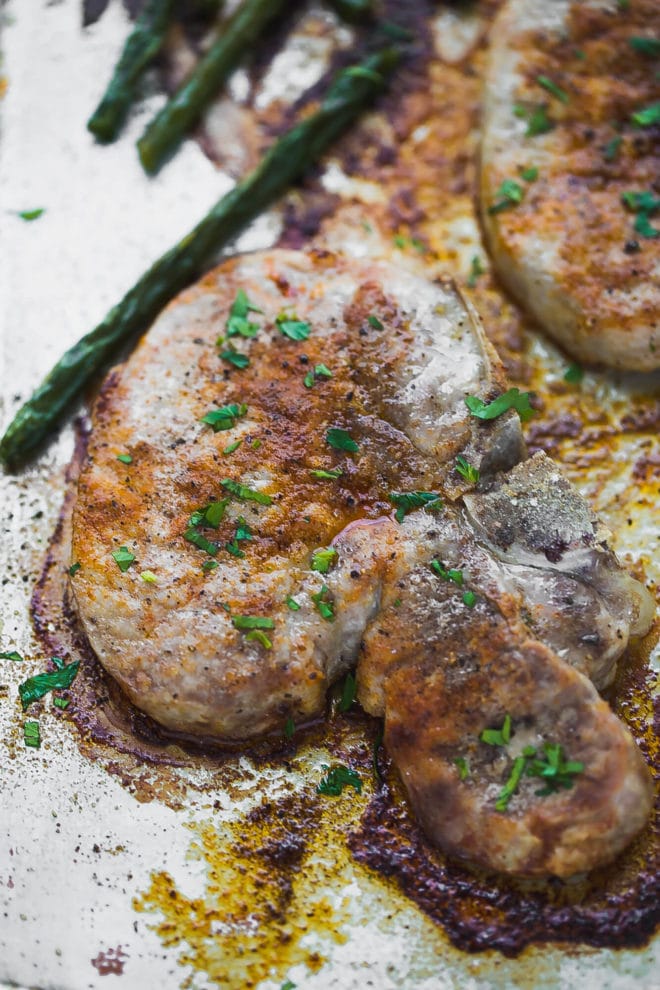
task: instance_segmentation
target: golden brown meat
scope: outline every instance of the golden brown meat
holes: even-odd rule
[[[566,350],[582,361],[641,371],[660,367],[660,238],[657,233],[658,185],[659,86],[656,73],[657,59],[638,39],[656,39],[660,33],[660,8],[655,0],[637,0],[624,8],[608,0],[508,0],[492,27],[490,61],[485,80],[481,165],[481,212],[490,251],[501,280]]]

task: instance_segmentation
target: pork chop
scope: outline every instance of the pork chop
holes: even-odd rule
[[[492,26],[490,59],[485,78],[481,155],[481,213],[491,256],[500,278],[553,338],[580,361],[639,371],[660,368],[660,239],[651,219],[658,208],[658,86],[652,47],[660,32],[660,8],[654,0],[638,0],[624,8],[606,0],[508,0]]]
[[[649,775],[627,730],[601,702],[589,678],[607,684],[631,633],[645,633],[654,614],[646,590],[621,570],[590,510],[545,457],[526,458],[518,417],[512,410],[486,421],[472,415],[464,399],[472,394],[487,403],[505,390],[501,369],[475,315],[451,283],[431,283],[384,263],[347,261],[326,252],[273,251],[233,258],[167,307],[126,365],[110,373],[97,402],[74,517],[72,560],[81,565],[72,580],[79,616],[97,656],[135,704],[175,733],[228,740],[248,739],[319,715],[328,685],[357,662],[361,701],[368,711],[385,716],[388,738],[414,805],[436,843],[454,852],[518,873],[573,872],[614,855],[640,828],[649,810]],[[507,747],[492,764],[477,755],[469,784],[446,761],[480,746],[477,732],[508,716],[514,721],[514,738],[532,738],[542,761],[546,744],[585,768],[567,788],[537,801],[525,780],[504,812],[492,808],[495,783],[507,770]],[[504,857],[473,824],[458,841],[436,804],[448,767],[457,805],[503,835],[515,822],[520,848]],[[453,675],[456,640],[480,645],[463,671],[470,684]],[[427,683],[453,682],[457,701],[441,707]],[[591,811],[577,839],[573,826],[583,805]],[[453,739],[453,749],[438,751],[437,732]],[[424,588],[409,599],[401,588]],[[406,735],[411,706],[419,709]]]

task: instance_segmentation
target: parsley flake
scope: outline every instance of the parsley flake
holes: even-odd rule
[[[219,562],[213,559],[205,560],[202,566],[202,571],[206,573],[219,567]]]
[[[309,324],[294,317],[281,313],[276,318],[275,323],[282,334],[293,341],[302,341],[307,340],[311,332],[311,328]]]
[[[11,651],[9,652],[4,652],[0,653],[0,659],[4,659],[13,661],[18,662],[23,662],[24,658],[21,654],[16,651]]]
[[[539,168],[535,166],[529,166],[531,167],[521,168],[520,171],[521,178],[525,181],[530,183],[536,181],[538,177],[539,173]]]
[[[185,540],[211,556],[215,556],[219,550],[218,544],[210,541],[194,526],[190,526],[183,534]]]
[[[462,781],[466,780],[470,773],[469,765],[467,760],[462,757],[457,757],[453,761],[458,770],[459,775],[459,779]]]
[[[35,220],[41,217],[45,213],[45,208],[36,208],[20,211],[18,211],[18,216],[25,221],[30,222]]]
[[[480,471],[472,465],[460,454],[456,459],[454,470],[470,483],[477,484],[480,479]]]
[[[622,200],[629,209],[636,214],[634,225],[635,231],[648,238],[654,238],[660,236],[660,232],[650,224],[650,218],[660,207],[660,199],[655,196],[651,190],[641,192],[629,191],[622,193]]]
[[[310,475],[317,480],[337,480],[343,473],[341,468],[328,470],[322,469],[314,469],[310,470]]]
[[[312,388],[318,378],[326,378],[328,379],[333,377],[333,373],[325,364],[321,363],[315,366],[314,369],[309,371],[304,377],[303,382],[306,388]]]
[[[239,448],[242,443],[242,439],[239,439],[230,444],[222,450],[223,455],[229,455],[234,452]]]
[[[220,358],[239,369],[244,369],[249,366],[250,362],[248,356],[230,347],[219,354]]]
[[[375,315],[371,314],[367,317],[367,321],[371,327],[377,330],[382,331],[384,327],[383,323]]]
[[[557,99],[566,105],[569,101],[569,95],[563,90],[551,79],[545,75],[540,75],[536,77],[536,82]]]
[[[31,704],[40,699],[50,691],[66,689],[71,685],[79,669],[79,660],[65,666],[60,658],[53,657],[52,661],[59,668],[54,671],[41,673],[29,678],[24,682],[20,684],[18,689],[23,711],[27,710]]]
[[[647,37],[633,36],[628,39],[630,47],[634,50],[642,54],[652,57],[660,57],[660,39]]]
[[[285,600],[286,604],[290,610],[295,611],[299,611],[301,608],[300,604],[291,596],[287,596]]]
[[[295,732],[295,723],[292,717],[290,715],[286,721],[284,727],[284,734],[286,739],[290,740],[293,736]],[[290,988],[291,987],[295,986],[288,981],[286,982],[290,984]]]
[[[526,770],[527,775],[541,778],[545,786],[540,790],[535,792],[537,796],[546,796],[562,789],[571,789],[574,783],[573,777],[584,771],[584,763],[577,761],[565,761],[560,744],[544,743],[543,748],[546,756],[539,758],[535,753]]]
[[[504,746],[509,743],[511,736],[511,716],[506,713],[501,729],[487,729],[483,730],[479,737],[481,741],[493,746]]]
[[[122,453],[118,455],[116,459],[122,463],[128,465],[132,463],[133,459],[131,455]]]
[[[649,127],[654,125],[660,123],[660,102],[642,108],[631,115],[631,120],[637,125],[641,127]]]
[[[526,758],[523,754],[515,758],[510,775],[496,800],[495,809],[500,812],[505,811],[511,798],[517,789],[525,768],[526,762]]]
[[[74,562],[68,569],[68,573],[71,578],[80,570],[82,565],[78,562]]]
[[[584,374],[584,369],[577,363],[572,363],[566,370],[563,376],[564,381],[571,384],[577,384],[582,381]]]
[[[334,548],[329,547],[327,548],[321,548],[313,551],[311,561],[311,569],[325,575],[337,560],[338,554]]]
[[[250,312],[260,313],[264,312],[250,301],[243,289],[239,289],[235,299],[230,309],[230,313],[225,328],[227,337],[240,336],[247,338],[254,337],[260,329],[259,324],[250,321],[248,318]]]
[[[521,421],[525,421],[535,414],[530,404],[531,393],[527,392],[522,393],[516,388],[512,388],[489,403],[485,403],[482,399],[476,396],[465,396],[465,403],[473,416],[483,420],[493,420],[512,408],[518,412]]]
[[[23,728],[24,732],[24,742],[26,747],[36,748],[40,748],[41,743],[40,728],[38,721],[27,720],[24,724]]]
[[[335,449],[350,452],[358,452],[359,448],[358,444],[350,435],[346,430],[339,428],[330,428],[326,434],[326,442]]]
[[[236,615],[232,615],[231,620],[234,627],[239,630],[258,630],[273,629],[275,624],[273,618],[258,616]]]
[[[69,707],[70,701],[66,699],[56,695],[53,699],[53,706],[61,710],[65,710]]]
[[[327,601],[326,597],[329,593],[329,589],[324,583],[321,590],[317,593],[311,596],[312,600],[315,604],[320,615],[325,621],[333,622],[335,618],[334,609],[334,605],[331,601]]]
[[[467,282],[468,287],[475,288],[477,283],[477,279],[486,272],[479,256],[474,255],[471,260],[471,267]]]
[[[257,641],[266,649],[272,649],[272,642],[266,634],[261,629],[254,629],[245,636],[246,640]]]
[[[530,107],[520,104],[516,104],[513,109],[514,115],[527,121],[527,129],[524,136],[531,137],[544,134],[552,130],[556,124],[547,117],[547,109],[544,104],[540,104]]]
[[[231,479],[225,479],[221,481],[222,487],[231,494],[240,499],[247,501],[253,501],[259,504],[267,506],[272,505],[272,499],[266,494],[251,488],[241,483],[236,482]]]
[[[458,569],[445,569],[441,563],[437,559],[433,559],[430,563],[431,570],[438,576],[447,581],[451,581],[461,587],[464,583],[462,570]]]
[[[356,678],[350,671],[346,676],[342,689],[342,694],[337,707],[339,712],[346,713],[352,706],[356,697],[357,689]]]
[[[497,190],[495,202],[488,209],[489,214],[495,214],[517,205],[522,202],[525,192],[522,186],[514,180],[510,179],[505,179]]]
[[[157,576],[151,570],[146,570],[141,572],[140,576],[143,581],[148,584],[155,584],[158,580]]]
[[[472,590],[468,590],[463,593],[462,599],[463,603],[469,608],[473,608],[477,601],[477,596]]]
[[[122,573],[126,572],[131,566],[137,557],[129,551],[126,546],[122,546],[117,550],[112,552],[111,555],[117,564]]]
[[[442,508],[443,504],[440,497],[437,493],[418,491],[410,492],[390,492],[387,497],[390,502],[396,507],[395,519],[400,525],[407,513],[416,509],[424,507],[431,511],[436,511]]]
[[[603,149],[603,158],[607,161],[613,161],[617,158],[619,150],[623,140],[623,139],[620,135],[614,137],[607,142]]]
[[[233,403],[210,411],[203,417],[199,421],[205,424],[211,426],[214,432],[226,431],[234,427],[237,419],[243,417],[247,413],[248,407],[245,403],[239,404]]]
[[[337,765],[331,768],[324,764],[321,768],[327,771],[317,787],[317,793],[329,796],[340,796],[345,786],[352,786],[359,795],[362,790],[362,781],[357,773],[343,765]]]

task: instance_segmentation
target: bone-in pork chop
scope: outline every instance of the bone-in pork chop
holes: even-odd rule
[[[328,685],[357,662],[360,699],[367,711],[385,715],[388,743],[419,816],[438,845],[496,868],[523,873],[571,873],[612,857],[642,826],[650,801],[649,775],[627,729],[611,714],[591,683],[607,684],[630,636],[646,632],[653,614],[645,589],[620,569],[588,507],[542,454],[526,461],[518,417],[512,410],[486,421],[471,415],[464,398],[471,395],[487,403],[506,390],[500,368],[476,317],[451,284],[430,283],[386,264],[345,261],[330,254],[271,251],[230,260],[168,306],[127,364],[111,373],[98,399],[74,517],[73,560],[81,565],[72,580],[80,618],[96,654],[134,703],[172,731],[202,737],[240,741],[320,714]],[[503,731],[500,745],[481,741],[481,733]],[[461,821],[443,813],[447,800]]]
[[[660,367],[660,238],[657,231],[658,183],[659,86],[656,73],[660,10],[657,0],[637,0],[624,8],[607,0],[508,0],[492,26],[490,60],[485,79],[481,163],[481,205],[484,228],[494,264],[503,282],[556,340],[581,361],[641,371]]]

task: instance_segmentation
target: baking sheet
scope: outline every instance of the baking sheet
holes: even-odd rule
[[[286,953],[267,914],[268,886],[252,915],[230,916],[226,908],[261,879],[232,856],[239,824],[268,797],[300,792],[328,758],[322,740],[306,746],[293,763],[266,769],[247,758],[236,758],[231,782],[208,766],[171,771],[176,800],[158,796],[159,770],[146,767],[127,782],[109,768],[110,756],[93,761],[83,755],[72,726],[45,705],[40,719],[43,743],[39,751],[24,748],[17,684],[45,667],[44,655],[29,626],[29,601],[47,543],[58,519],[73,442],[70,425],[37,463],[18,476],[3,476],[2,649],[16,649],[28,659],[23,665],[3,661],[0,670],[0,919],[0,978],[4,985],[75,990],[116,984],[127,990],[144,986],[171,988],[257,985],[263,990],[277,990],[286,980],[310,988],[414,987],[420,990],[590,986],[620,990],[657,986],[658,972],[654,946],[632,952],[540,946],[510,960],[497,953],[465,954],[453,948],[441,930],[395,888],[348,855],[344,836],[357,823],[370,795],[344,797],[321,817],[318,840],[292,879],[297,909]],[[68,345],[94,325],[154,258],[190,228],[232,183],[190,140],[156,180],[144,177],[133,144],[162,99],[157,90],[138,107],[120,141],[106,148],[95,145],[84,124],[103,89],[128,26],[122,4],[112,2],[100,23],[83,32],[78,1],[10,0],[1,7],[4,95],[0,107],[0,212],[4,422]],[[608,465],[589,470],[580,464],[575,442],[558,443],[557,452],[613,525],[617,550],[645,560],[651,578],[658,582],[658,536],[653,491],[635,508],[635,526],[626,527],[635,439],[622,441]],[[629,402],[630,382],[614,376],[587,375],[584,399],[616,410]],[[281,223],[275,214],[261,219],[237,246],[243,250],[271,244]],[[546,384],[560,378],[565,362],[549,344],[535,343]],[[200,923],[181,932],[168,905],[177,898]],[[640,392],[660,394],[657,375],[633,386]],[[25,223],[16,211],[44,207],[40,219]],[[341,173],[336,166],[326,180],[342,187]]]

